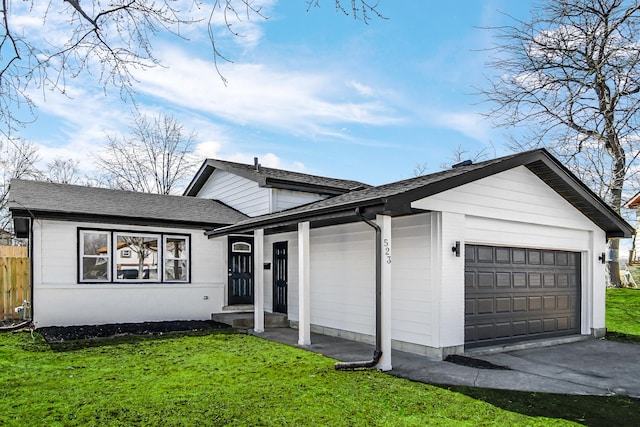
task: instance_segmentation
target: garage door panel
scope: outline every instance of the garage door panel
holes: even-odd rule
[[[511,250],[507,248],[496,248],[495,253],[495,262],[498,263],[510,263],[511,261]]]
[[[506,288],[510,288],[512,286],[511,279],[511,273],[507,272],[497,272],[495,275],[495,279],[496,287]]]
[[[521,248],[509,248],[474,245],[466,245],[465,250],[465,345],[469,347],[500,344],[517,341],[570,334],[580,332],[579,314],[580,310],[580,253]]]
[[[516,336],[524,336],[528,334],[528,322],[526,321],[514,321],[513,323],[512,321],[513,329],[513,335]]]
[[[475,288],[476,286],[475,279],[476,275],[473,273],[465,273],[465,287],[470,288]]]
[[[478,298],[477,301],[477,314],[487,314],[494,313],[494,303],[493,298]]]
[[[527,274],[523,272],[514,272],[512,278],[513,276],[513,284],[514,288],[526,288],[527,286]]]
[[[535,288],[543,286],[542,285],[542,275],[539,273],[528,273],[529,285],[529,287]]]
[[[527,297],[525,296],[517,296],[513,298],[513,310],[514,312],[525,311],[527,310]]]

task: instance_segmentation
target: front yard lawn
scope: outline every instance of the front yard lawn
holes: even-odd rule
[[[607,337],[613,339],[618,339],[627,341],[640,343],[640,289],[634,288],[626,288],[622,289],[607,289],[606,299],[606,325],[608,333]]]
[[[214,425],[323,425],[342,426],[373,425],[533,425],[575,425],[563,418],[581,423],[621,425],[640,419],[640,407],[634,399],[545,395],[511,393],[513,399],[492,404],[446,389],[401,379],[375,371],[340,372],[333,369],[333,360],[317,354],[241,334],[218,334],[145,338],[124,338],[89,342],[75,346],[50,348],[38,333],[0,333],[0,426],[139,425],[159,426]]]

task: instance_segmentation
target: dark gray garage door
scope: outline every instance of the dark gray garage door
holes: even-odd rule
[[[498,247],[475,245],[465,245],[465,347],[469,348],[487,345],[496,345],[528,340],[580,333],[580,253],[510,247]]]

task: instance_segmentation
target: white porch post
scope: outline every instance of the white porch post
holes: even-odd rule
[[[465,290],[464,286],[465,232],[465,215],[451,212],[433,212],[431,216],[431,259],[432,265],[431,280],[433,284],[432,295],[433,302],[432,321],[434,326],[433,339],[436,348],[440,349],[442,359],[450,354],[462,353],[464,349],[464,326],[465,322],[464,303]],[[460,245],[459,257],[452,249],[458,241]]]
[[[392,351],[391,322],[391,313],[392,309],[391,298],[391,292],[392,254],[392,239],[391,232],[392,224],[391,217],[386,215],[377,215],[376,220],[377,225],[381,228],[381,235],[382,243],[381,248],[382,252],[381,265],[381,283],[382,287],[381,292],[381,346],[382,356],[378,363],[377,368],[384,371],[392,370],[391,351]]]
[[[299,325],[298,323],[299,335],[298,344],[305,346],[311,345],[310,332],[310,240],[310,222],[298,223],[298,256],[299,308]]]
[[[264,332],[264,267],[263,263],[264,253],[264,229],[254,230],[254,331],[258,333]]]

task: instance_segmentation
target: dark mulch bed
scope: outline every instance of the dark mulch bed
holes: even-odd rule
[[[43,335],[46,341],[50,344],[63,342],[67,341],[117,337],[133,335],[161,335],[167,333],[204,331],[226,329],[230,329],[229,325],[210,320],[203,320],[199,321],[177,321],[157,322],[127,323],[96,325],[71,326],[61,327],[55,326],[39,328],[36,330]]]
[[[465,366],[481,369],[506,370],[510,370],[510,368],[505,366],[497,365],[487,361],[470,357],[458,355],[450,355],[445,358],[445,362],[448,362],[460,365]]]

